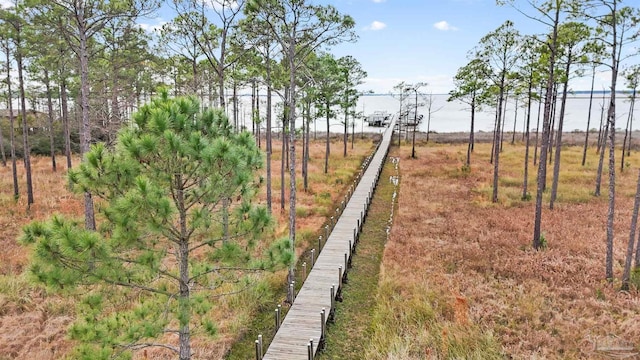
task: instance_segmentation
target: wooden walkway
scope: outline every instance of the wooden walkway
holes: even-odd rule
[[[323,346],[326,324],[335,309],[335,298],[340,296],[342,282],[341,278],[350,263],[350,258],[355,250],[358,236],[390,146],[395,120],[386,129],[375,153],[366,166],[365,170],[350,197],[306,279],[264,356],[264,360],[312,359],[318,350],[319,346]],[[256,358],[261,358],[257,349]]]

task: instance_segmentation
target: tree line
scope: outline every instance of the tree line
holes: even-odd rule
[[[570,80],[588,72],[591,76],[591,86],[588,116],[581,164],[585,165],[591,127],[591,111],[594,99],[594,82],[597,71],[603,69],[611,73],[607,104],[603,102],[597,142],[599,164],[595,179],[594,196],[600,196],[604,155],[608,152],[608,206],[606,232],[606,252],[605,279],[613,281],[613,229],[615,212],[616,156],[616,100],[619,76],[623,78],[627,88],[631,90],[630,108],[624,130],[624,137],[621,149],[620,172],[625,169],[625,156],[630,156],[633,119],[633,109],[640,72],[640,66],[633,61],[638,52],[633,46],[640,35],[640,10],[636,7],[623,5],[621,0],[590,0],[586,1],[558,0],[516,2],[498,0],[497,4],[512,6],[530,20],[542,24],[548,33],[522,36],[512,21],[508,21],[482,38],[476,48],[469,52],[469,62],[459,69],[455,77],[455,89],[450,92],[450,101],[459,100],[469,105],[471,112],[471,129],[465,166],[470,167],[474,141],[473,134],[475,113],[483,107],[494,107],[496,113],[491,161],[494,169],[492,201],[497,203],[500,153],[502,149],[505,117],[504,105],[508,96],[526,103],[524,132],[525,150],[523,170],[522,200],[530,199],[528,179],[530,159],[532,108],[537,101],[538,109],[535,130],[533,165],[537,165],[535,201],[535,219],[531,246],[537,250],[543,246],[541,234],[543,193],[547,190],[547,164],[553,164],[549,208],[553,210],[557,195],[561,161],[563,125]],[[636,198],[631,232],[622,280],[622,289],[629,289],[631,262],[636,247],[635,232],[638,202]],[[640,254],[636,249],[635,266],[640,266]],[[511,143],[515,141],[515,120]]]
[[[316,118],[340,118],[344,126],[343,155],[347,155],[348,129],[356,115],[357,87],[367,75],[353,56],[337,57],[330,53],[331,45],[356,40],[354,20],[329,5],[316,5],[306,0],[175,0],[168,2],[140,0],[25,0],[0,11],[0,42],[6,56],[4,94],[8,109],[9,146],[16,198],[20,196],[17,175],[17,122],[22,125],[23,160],[27,181],[28,206],[34,203],[30,164],[30,137],[36,132],[49,134],[52,169],[57,170],[56,149],[63,140],[70,185],[84,197],[84,223],[57,216],[45,222],[35,222],[26,227],[20,241],[35,247],[30,271],[36,280],[60,291],[84,290],[78,319],[70,329],[70,336],[81,343],[73,355],[79,358],[127,358],[137,351],[155,346],[173,352],[181,359],[189,359],[194,353],[190,340],[195,336],[214,336],[218,328],[206,315],[228,284],[253,283],[253,273],[287,264],[291,280],[295,266],[296,210],[298,138],[302,139],[302,174],[304,191],[307,187],[310,125]],[[285,173],[289,171],[289,237],[258,247],[254,246],[272,235],[272,131],[276,122],[281,123],[282,146],[280,211],[285,211]],[[172,7],[176,17],[151,33],[137,23],[158,10],[161,5]],[[251,130],[240,125],[238,98],[243,91],[251,93]],[[26,113],[28,98],[46,99],[46,124]],[[266,163],[266,207],[256,205],[255,197],[263,182],[256,172]],[[71,164],[74,138],[83,158],[79,165]],[[266,114],[259,113],[259,90],[266,89]],[[327,173],[330,149],[329,131],[327,126],[325,169]],[[281,109],[272,109],[272,94],[283,101]],[[161,334],[176,334],[177,342],[165,341]],[[266,142],[266,161],[260,150],[263,134]],[[62,124],[62,140],[53,130]],[[100,210],[94,209],[94,198],[100,199]],[[122,298],[114,308],[113,295]],[[295,123],[302,118],[302,132]]]

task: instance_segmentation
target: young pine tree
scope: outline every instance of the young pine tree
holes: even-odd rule
[[[217,110],[200,111],[199,103],[193,98],[169,99],[166,93],[137,111],[130,126],[120,132],[115,149],[108,149],[100,144],[93,146],[78,169],[70,172],[70,179],[79,193],[90,192],[100,198],[101,222],[96,232],[85,230],[81,223],[56,216],[46,223],[34,222],[25,228],[22,243],[36,244],[30,271],[38,281],[59,289],[79,289],[85,297],[78,307],[80,313],[70,330],[70,337],[81,343],[75,358],[128,358],[135,350],[156,346],[171,350],[182,360],[189,359],[192,354],[191,337],[215,335],[216,326],[207,314],[222,288],[245,277],[254,270],[262,270],[291,259],[286,240],[271,247],[266,257],[255,260],[252,246],[271,221],[266,209],[251,204],[259,183],[255,172],[262,167],[262,155],[249,132],[235,133],[224,114]],[[227,221],[229,233],[225,235],[223,221]],[[224,199],[231,199],[228,207],[222,206]],[[172,340],[163,334],[177,334]]]

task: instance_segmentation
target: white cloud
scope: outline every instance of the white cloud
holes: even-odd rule
[[[387,27],[388,26],[384,23],[379,21],[373,21],[372,23],[364,28],[366,30],[370,30],[374,31],[381,30]]]
[[[152,19],[156,22],[154,23],[138,23],[139,27],[147,32],[151,32],[150,33],[158,31],[162,28],[162,26],[168,23],[160,18],[155,18],[157,19]]]
[[[371,0],[375,3],[381,3],[387,1],[385,0]]]
[[[459,29],[455,27],[450,25],[448,22],[443,20],[434,24],[433,23],[433,27],[439,30],[444,31],[454,31]]]
[[[5,9],[14,7],[14,1],[10,0],[0,0],[0,8],[1,8]]]

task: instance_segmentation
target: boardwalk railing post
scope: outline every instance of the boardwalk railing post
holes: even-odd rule
[[[322,241],[322,236],[319,236],[318,239],[318,255],[322,247],[321,243]]]
[[[344,254],[345,260],[345,270],[344,279],[346,283],[347,277],[347,269],[351,268],[351,264],[350,266],[351,261],[348,253],[346,253]]]
[[[311,347],[311,344],[309,343],[307,343],[307,350],[308,360],[313,360],[313,351]]]
[[[314,348],[313,339],[311,339],[309,340],[310,350],[310,356],[311,354],[310,360],[313,360],[314,358]]]
[[[315,263],[315,249],[312,249],[311,252],[311,266],[312,268]],[[320,238],[319,241],[320,243]]]
[[[289,285],[289,302],[292,306],[295,298],[294,291],[294,285],[293,280]]]
[[[327,321],[333,321],[335,308],[335,296],[336,288],[335,284],[332,284],[331,289],[331,298],[329,314]]]
[[[341,286],[343,281],[343,270],[342,266],[339,266],[338,269],[338,284],[336,288],[336,300],[342,302],[342,294],[341,296],[342,288],[344,287]]]
[[[259,359],[261,360],[263,356],[264,352],[263,351],[263,338],[261,334],[258,335],[259,352],[260,356]]]
[[[327,239],[328,241],[329,235],[329,225],[325,225],[325,239]],[[325,241],[326,243],[326,240]]]
[[[276,327],[276,331],[279,330],[281,323],[281,306],[279,303],[275,311],[276,315],[275,316]]]
[[[321,316],[321,333],[318,345],[318,351],[322,351],[324,348],[325,341],[326,321],[326,312],[325,308],[322,308],[322,310],[320,314]]]
[[[303,272],[302,277],[303,282],[306,279],[307,275],[306,262],[303,262],[302,267]]]
[[[259,348],[259,344],[258,340],[255,340],[255,352],[256,360],[261,360],[261,354]]]
[[[355,252],[355,242],[352,242],[352,240],[349,240],[349,265],[350,269],[352,267],[351,262],[352,264],[352,259],[353,255]]]

